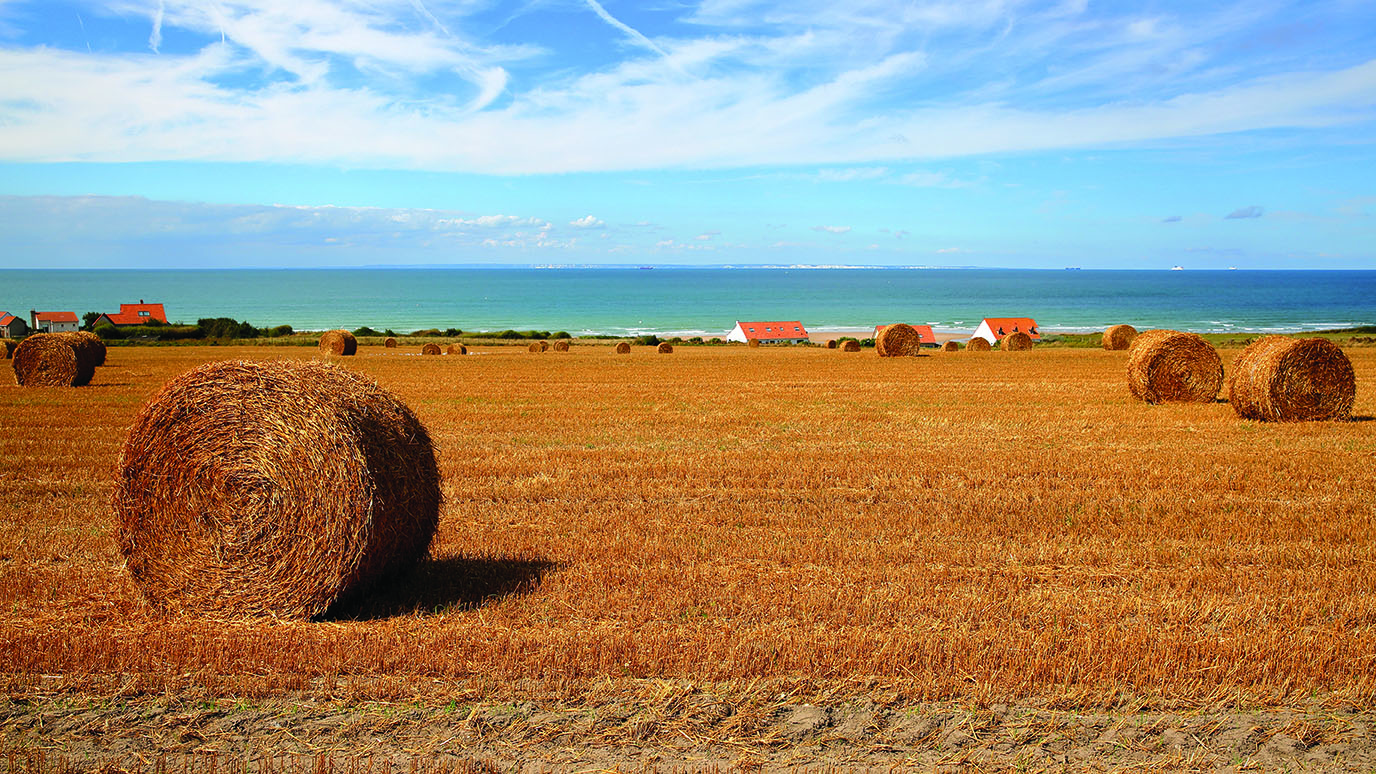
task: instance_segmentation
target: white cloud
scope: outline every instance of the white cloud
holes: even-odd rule
[[[590,214],[570,222],[569,225],[579,229],[598,228],[605,226],[605,222]]]
[[[949,247],[945,248],[940,248],[934,251],[939,254],[955,254],[969,252],[965,249],[960,247]]]
[[[811,228],[814,231],[825,232],[835,234],[844,234],[849,232],[853,229],[849,226],[818,225]]]

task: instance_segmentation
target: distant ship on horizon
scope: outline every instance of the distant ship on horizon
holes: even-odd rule
[[[1183,271],[1184,267],[1180,265],[1176,265],[1171,268],[1171,271]]]

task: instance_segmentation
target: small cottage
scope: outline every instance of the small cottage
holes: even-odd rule
[[[727,341],[746,343],[754,339],[762,344],[791,343],[806,343],[809,339],[809,334],[799,321],[777,321],[747,322],[737,321],[735,326],[726,337]]]
[[[119,313],[103,313],[95,320],[95,325],[107,324],[120,326],[141,325],[147,324],[151,319],[166,325],[167,320],[163,305],[159,303],[146,304],[142,299],[136,304],[121,304]]]
[[[79,330],[80,324],[75,312],[66,311],[56,312],[39,312],[31,310],[31,327],[36,332],[52,333],[65,332],[75,332]]]
[[[1028,334],[1035,342],[1040,341],[1040,334],[1036,321],[1030,318],[985,318],[976,330],[972,337],[983,338],[992,345],[1013,333],[1020,332]]]
[[[7,312],[0,311],[0,338],[5,338],[14,339],[22,337],[28,333],[28,326],[23,319]]]

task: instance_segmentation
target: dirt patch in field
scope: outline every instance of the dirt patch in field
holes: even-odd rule
[[[521,702],[436,705],[273,700],[268,702],[70,699],[57,697],[11,698],[0,704],[0,728],[11,760],[29,770],[192,770],[243,771],[428,770],[519,771],[600,770],[966,770],[1259,770],[1370,771],[1376,764],[1372,711],[1353,708],[1208,712],[1176,712],[1124,709],[1065,711],[1030,706],[931,704],[885,705],[866,697],[829,705],[751,702],[733,703],[708,690],[667,684],[662,702],[612,699],[600,705]]]

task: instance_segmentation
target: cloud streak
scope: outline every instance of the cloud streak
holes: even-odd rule
[[[1224,217],[1225,220],[1242,219],[1252,219],[1261,218],[1265,212],[1263,207],[1255,205],[1237,209],[1233,211]]]

